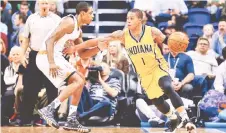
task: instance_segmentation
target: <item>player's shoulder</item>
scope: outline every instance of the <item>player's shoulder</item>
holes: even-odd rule
[[[151,26],[145,26],[151,29],[153,33],[154,32],[161,32],[158,28]]]
[[[77,23],[77,18],[73,15],[70,14],[62,18],[62,20],[67,22],[68,23],[73,23],[73,25],[76,21]]]

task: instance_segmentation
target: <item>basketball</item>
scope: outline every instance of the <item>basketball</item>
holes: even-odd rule
[[[187,35],[185,33],[181,32],[175,32],[171,34],[168,39],[168,46],[170,50],[170,51],[175,52],[177,53],[186,51],[187,47],[188,47],[189,39]]]

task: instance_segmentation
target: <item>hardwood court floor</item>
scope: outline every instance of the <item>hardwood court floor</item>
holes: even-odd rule
[[[1,127],[1,133],[78,133],[74,131],[65,131],[65,130],[61,128],[57,130],[57,129],[50,127]],[[119,127],[121,128],[114,127],[116,128],[102,127],[93,127],[91,133],[163,133],[164,129],[162,128],[125,128]],[[213,129],[208,129],[200,128],[196,130],[196,133],[226,133],[226,132],[225,128],[223,132],[223,130]],[[188,132],[184,129],[180,129],[175,133],[186,133]]]

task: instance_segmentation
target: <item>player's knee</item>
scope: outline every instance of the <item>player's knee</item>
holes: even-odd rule
[[[171,79],[169,76],[163,76],[165,77],[161,77],[159,80],[159,85],[166,95],[168,95],[172,93],[173,91],[173,89]]]
[[[152,100],[153,104],[156,106],[164,104],[164,99],[161,95],[161,97],[153,99]]]
[[[69,78],[68,83],[71,84],[75,84],[75,85],[80,87],[81,88],[84,86],[85,82],[85,81],[82,76],[81,76],[77,73],[75,73]]]

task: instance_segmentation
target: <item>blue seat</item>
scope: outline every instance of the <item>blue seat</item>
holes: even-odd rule
[[[189,39],[189,43],[187,48],[186,51],[195,50],[198,38],[200,37],[198,36],[191,36]]]
[[[202,24],[187,23],[183,26],[185,32],[187,33],[190,38],[192,35],[201,36],[203,35],[203,30],[202,32],[203,26]]]
[[[190,9],[188,13],[188,16],[189,22],[199,24],[206,24],[210,23],[211,18],[210,15],[209,11],[207,9],[203,8],[192,8],[194,9]]]

